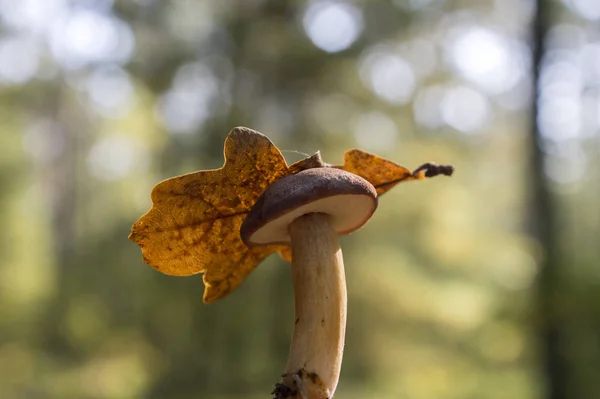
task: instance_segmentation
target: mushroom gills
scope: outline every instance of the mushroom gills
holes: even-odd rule
[[[277,243],[290,243],[290,236],[288,228],[293,221],[301,216],[313,213],[321,213],[329,215],[332,226],[336,233],[341,235],[357,229],[367,222],[371,215],[374,209],[373,203],[375,199],[362,195],[337,195],[314,201],[299,207],[267,223],[262,227],[252,234],[251,241],[253,245],[271,244],[274,243],[273,237],[277,237]]]

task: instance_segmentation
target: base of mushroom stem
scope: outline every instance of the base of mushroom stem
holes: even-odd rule
[[[282,375],[282,382],[275,384],[275,388],[272,393],[274,395],[272,399],[286,399],[290,398],[303,399],[311,399],[315,398],[322,399],[330,399],[324,384],[323,382],[317,373],[302,368],[294,373],[287,373]]]

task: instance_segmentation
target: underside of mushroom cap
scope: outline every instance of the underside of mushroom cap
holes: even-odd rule
[[[247,216],[240,229],[240,235],[245,244],[249,246],[271,244],[285,244],[290,242],[288,227],[291,222],[300,216],[311,213],[323,213],[329,215],[333,227],[340,235],[351,233],[364,225],[374,212],[377,206],[377,194],[375,188],[366,180],[354,174],[339,169],[323,167],[308,169],[278,180],[269,187],[258,200]]]

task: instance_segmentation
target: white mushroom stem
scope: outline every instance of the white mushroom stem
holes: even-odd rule
[[[292,269],[295,298],[295,325],[285,374],[281,385],[291,389],[288,393],[278,396],[283,397],[309,399],[324,399],[332,397],[338,383],[342,360],[345,336],[347,305],[347,297],[343,258],[338,239],[338,235],[332,226],[329,215],[321,213],[312,213],[297,218],[289,225],[292,253]]]

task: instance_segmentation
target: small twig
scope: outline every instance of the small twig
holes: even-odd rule
[[[292,173],[297,173],[303,170],[315,168],[326,167],[330,165],[323,162],[321,157],[320,152],[316,152],[316,153],[295,163],[290,165],[289,172]]]
[[[425,177],[434,177],[440,175],[451,176],[454,172],[454,167],[451,165],[439,165],[433,162],[429,162],[422,165],[413,171],[412,174],[415,175],[422,171],[425,171]]]

